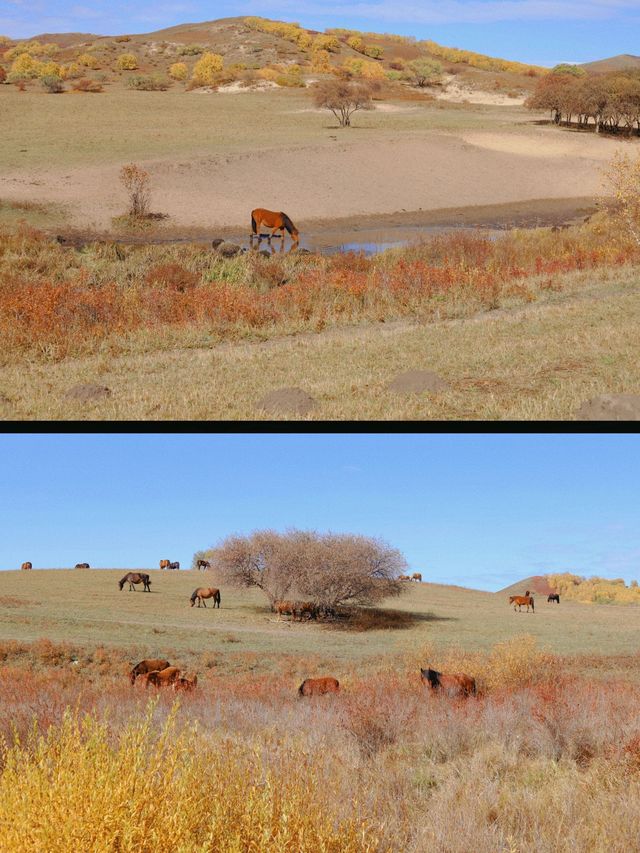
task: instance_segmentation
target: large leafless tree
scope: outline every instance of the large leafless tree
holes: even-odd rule
[[[329,110],[335,115],[341,127],[350,127],[352,114],[358,110],[372,110],[372,86],[364,81],[352,81],[336,79],[318,82],[312,88],[313,99],[315,106]]]
[[[272,606],[276,600],[301,597],[320,606],[333,607],[348,602],[354,604],[375,604],[389,597],[399,595],[403,587],[397,578],[406,571],[407,565],[401,553],[379,539],[350,534],[319,533],[314,531],[293,530],[283,534],[267,530],[255,532],[248,536],[230,536],[217,547],[207,552],[207,557],[226,581],[242,587],[257,587],[264,592]]]

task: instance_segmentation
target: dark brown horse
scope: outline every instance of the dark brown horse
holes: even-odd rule
[[[534,602],[534,598],[529,594],[528,590],[524,596],[509,596],[509,603],[514,605],[514,612],[517,606],[519,612],[521,607],[526,605],[527,611],[528,612],[530,606],[533,612],[535,612]]]
[[[167,568],[170,570],[178,570],[180,569],[180,565],[179,561],[174,561],[176,562],[170,562]]]
[[[32,563],[28,561],[24,562],[21,566],[21,570],[31,570],[32,568]]]
[[[272,211],[266,209],[258,208],[251,211],[251,224],[252,230],[250,238],[252,244],[254,237],[260,238],[260,228],[263,226],[272,231],[268,239],[270,242],[276,231],[280,230],[280,236],[284,241],[284,231],[286,230],[290,235],[294,243],[299,243],[299,232],[289,217],[285,213]]]
[[[211,568],[211,565],[209,561],[203,559],[199,559],[197,562],[197,566],[198,570],[207,570]]]
[[[127,581],[129,584],[129,591],[135,590],[134,584],[143,584],[143,591],[151,592],[150,587],[151,580],[150,582],[149,574],[145,573],[129,572],[118,582],[119,584],[120,591],[122,591],[124,585]]]
[[[214,602],[213,607],[217,607],[220,608],[221,597],[219,589],[215,588],[196,588],[192,594],[190,601],[192,607],[193,607],[197,599],[199,608],[202,604],[206,609],[206,603],[205,599],[213,598]]]
[[[554,601],[559,604],[560,602],[560,598],[559,594],[555,593],[553,593],[548,595],[548,600],[547,598],[548,603],[554,602]]]
[[[163,670],[170,666],[170,662],[168,660],[158,659],[144,659],[133,667],[130,673],[130,680],[132,684],[134,684],[138,676],[146,675],[150,672]]]
[[[167,569],[170,567],[170,560],[166,559],[162,559],[159,564],[159,568],[162,570]]]
[[[473,678],[463,673],[459,674],[444,674],[430,668],[426,669],[421,669],[421,680],[424,685],[429,687],[434,691],[441,690],[449,696],[460,696],[464,697],[477,694],[476,683]]]
[[[332,677],[321,677],[319,678],[313,678],[305,679],[298,689],[299,696],[313,696],[339,692],[339,681]]]
[[[87,563],[79,563],[75,565],[75,569],[89,569],[91,566]]]

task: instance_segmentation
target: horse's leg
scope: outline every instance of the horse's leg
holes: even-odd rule
[[[202,602],[204,607],[207,608],[206,601],[203,597]]]

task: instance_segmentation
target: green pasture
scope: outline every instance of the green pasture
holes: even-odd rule
[[[548,604],[543,596],[537,596],[536,613],[514,612],[503,595],[443,585],[407,583],[401,598],[387,603],[390,608],[412,613],[415,618],[410,627],[357,632],[329,625],[280,621],[269,612],[264,596],[257,591],[237,590],[221,585],[222,605],[220,609],[190,607],[190,594],[197,585],[216,585],[206,573],[148,571],[152,576],[152,593],[120,591],[116,582],[127,570],[36,570],[0,572],[0,641],[30,642],[44,638],[91,649],[100,645],[134,649],[148,656],[197,655],[208,652],[222,656],[248,653],[252,660],[250,668],[269,669],[280,667],[286,657],[309,657],[353,665],[379,663],[381,656],[418,652],[427,645],[458,646],[468,650],[487,649],[494,644],[527,633],[538,639],[539,645],[559,654],[628,655],[637,652],[640,610],[632,606],[596,606],[574,603]]]

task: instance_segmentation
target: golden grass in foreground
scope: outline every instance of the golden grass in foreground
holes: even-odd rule
[[[562,277],[563,292],[521,309],[495,312],[472,319],[420,325],[408,322],[370,325],[271,341],[263,344],[227,344],[217,347],[192,329],[163,336],[168,352],[112,354],[65,360],[59,364],[28,363],[0,368],[0,391],[8,401],[0,405],[0,417],[7,419],[147,419],[257,420],[271,417],[257,407],[261,397],[274,388],[300,386],[319,402],[310,419],[480,419],[571,420],[583,401],[601,393],[639,393],[640,369],[637,357],[638,318],[640,310],[637,268],[623,270],[577,273]],[[388,391],[386,385],[399,372],[411,369],[432,369],[449,382],[452,389],[435,394],[401,396]],[[111,398],[74,406],[63,395],[74,384],[87,382],[105,384],[113,390]],[[158,345],[150,334],[141,334],[135,342],[139,350]]]
[[[71,849],[149,853],[234,852],[370,851],[468,853],[568,853],[575,850],[619,852],[636,849],[640,811],[640,687],[618,678],[587,679],[579,658],[569,662],[542,651],[526,635],[481,654],[471,649],[449,650],[445,655],[423,647],[419,661],[465,670],[480,678],[482,696],[456,702],[422,687],[414,660],[381,659],[377,670],[354,670],[341,679],[341,694],[300,701],[287,678],[250,675],[225,679],[206,672],[195,691],[176,705],[170,691],[160,693],[150,707],[148,690],[130,685],[125,675],[101,674],[65,664],[27,672],[0,664],[0,847],[8,853],[64,853]]]

